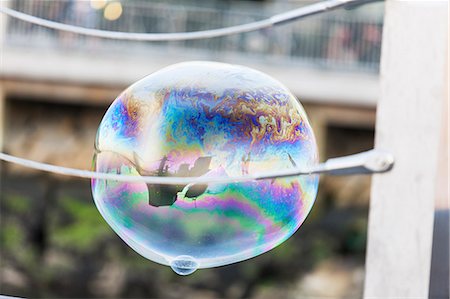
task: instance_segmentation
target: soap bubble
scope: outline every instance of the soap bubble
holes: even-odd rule
[[[126,89],[110,106],[99,127],[95,144],[94,168],[99,172],[140,176],[213,177],[236,176],[308,166],[317,163],[317,149],[313,133],[301,104],[284,86],[274,79],[258,71],[240,66],[208,62],[186,62],[167,67],[144,78]],[[314,202],[318,185],[318,177],[312,175],[225,184],[152,185],[141,182],[124,182],[92,179],[93,198],[101,214],[118,235],[139,254],[155,262],[170,266],[179,274],[187,275],[199,268],[215,267],[237,262],[262,254],[283,242],[295,232],[305,219]]]

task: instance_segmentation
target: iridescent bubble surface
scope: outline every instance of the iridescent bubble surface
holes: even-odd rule
[[[110,106],[99,127],[95,144],[94,166],[96,171],[141,176],[236,176],[317,164],[317,150],[314,136],[304,111],[297,99],[278,81],[260,72],[246,67],[212,62],[186,62],[167,67],[144,78],[126,89]],[[314,202],[318,185],[318,176],[303,176],[228,184],[188,185],[169,186],[99,180],[92,180],[93,197],[101,214],[119,236],[138,253],[155,262],[171,266],[178,274],[190,274],[196,269],[225,265],[253,257],[274,248],[293,234],[304,221]]]

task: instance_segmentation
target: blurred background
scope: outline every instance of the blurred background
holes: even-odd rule
[[[378,96],[378,73],[383,22],[383,2],[377,2],[350,10],[338,10],[274,28],[251,33],[204,40],[154,43],[107,40],[59,32],[0,15],[0,148],[9,154],[64,166],[89,169],[92,163],[94,137],[100,121],[108,106],[123,89],[140,78],[169,64],[190,60],[212,60],[246,65],[265,72],[281,81],[301,100],[314,128],[322,161],[328,158],[359,152],[373,147],[376,100]],[[180,277],[169,268],[146,260],[128,247],[106,224],[93,203],[89,181],[56,176],[2,163],[0,171],[0,293],[30,297],[137,298],[294,298],[313,297],[358,298],[362,297],[370,183],[370,176],[322,177],[315,206],[297,233],[277,248],[251,260],[228,266],[198,271],[187,277]],[[43,18],[85,27],[127,32],[168,32],[204,30],[249,22],[316,2],[276,0],[256,1],[183,1],[179,0],[161,1],[40,1],[10,0],[1,4]]]

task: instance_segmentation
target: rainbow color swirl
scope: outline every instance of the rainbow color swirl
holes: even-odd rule
[[[314,135],[301,104],[282,84],[267,75],[246,67],[210,62],[186,62],[167,67],[140,80],[124,91],[111,105],[100,124],[95,144],[94,166],[96,171],[134,175],[177,176],[235,176],[316,164],[318,157]],[[239,183],[177,186],[162,186],[99,180],[92,180],[93,196],[98,209],[117,234],[131,247],[146,258],[169,266],[178,256],[187,256],[195,261],[199,268],[221,266],[253,257],[274,248],[293,234],[305,219],[313,205],[318,185],[317,175]]]

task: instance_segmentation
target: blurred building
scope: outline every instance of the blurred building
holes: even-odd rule
[[[378,95],[378,73],[381,43],[383,4],[376,3],[352,10],[341,10],[312,17],[301,21],[251,33],[194,41],[162,42],[138,42],[100,39],[61,32],[1,16],[0,33],[0,112],[1,116],[0,143],[3,151],[18,156],[54,164],[87,169],[91,167],[95,133],[102,116],[108,106],[123,89],[144,76],[170,64],[190,60],[212,60],[246,65],[270,74],[286,85],[302,102],[314,128],[320,149],[321,159],[358,152],[372,147],[376,103]],[[127,32],[182,32],[224,27],[253,21],[308,4],[304,1],[121,1],[37,1],[5,1],[1,4],[43,18],[84,27]],[[358,207],[363,209],[367,208],[370,180],[367,176],[326,179],[321,181],[319,206]],[[4,164],[3,189],[13,188],[8,178],[27,177],[36,178],[39,174],[29,170]],[[43,201],[54,186],[50,184],[43,191],[29,190],[30,194],[42,192]]]

